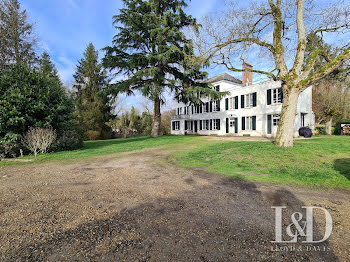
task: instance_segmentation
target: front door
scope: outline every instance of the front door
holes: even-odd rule
[[[238,122],[237,120],[239,119],[235,118],[230,118],[229,121],[229,133],[238,133]]]

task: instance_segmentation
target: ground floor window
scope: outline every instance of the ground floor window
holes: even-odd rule
[[[242,130],[256,130],[256,116],[248,116],[246,117],[242,117]]]
[[[176,131],[180,130],[180,121],[173,121],[172,124],[172,130]]]
[[[278,126],[280,118],[280,114],[274,114],[272,118],[273,127],[274,126]]]

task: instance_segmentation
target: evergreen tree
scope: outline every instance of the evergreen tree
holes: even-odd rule
[[[41,73],[55,79],[59,80],[59,78],[57,70],[55,66],[52,62],[50,56],[47,52],[44,52],[41,56],[39,63]]]
[[[100,138],[109,138],[111,132],[110,127],[106,124],[111,118],[111,109],[109,103],[109,98],[104,91],[108,81],[106,73],[98,59],[98,53],[92,43],[90,43],[84,53],[84,57],[79,62],[75,76],[74,74],[75,82],[74,87],[76,91],[75,97],[76,113],[79,124],[83,132],[92,131],[96,131],[100,132]]]
[[[126,75],[128,79],[120,81],[111,86],[111,90],[115,95],[119,92],[124,92],[130,95],[135,91],[140,91],[142,95],[154,101],[154,110],[152,131],[151,136],[156,138],[159,134],[161,121],[161,103],[164,103],[164,93],[166,89],[170,90],[179,101],[201,103],[198,93],[218,100],[221,94],[214,91],[203,81],[198,81],[206,78],[206,73],[200,71],[196,68],[191,67],[186,64],[187,58],[193,57],[193,50],[191,41],[186,39],[183,31],[185,27],[197,25],[195,19],[184,13],[183,8],[187,6],[185,1],[177,0],[123,0],[125,7],[121,9],[119,14],[114,17],[114,24],[119,33],[114,37],[113,46],[105,48],[106,54],[103,60],[105,66],[110,69]]]
[[[0,0],[0,68],[2,68],[6,65],[11,64],[23,64],[21,63],[32,65],[36,60],[36,55],[34,50],[37,42],[33,32],[33,24],[29,23],[26,11],[24,9],[22,12],[18,0]]]

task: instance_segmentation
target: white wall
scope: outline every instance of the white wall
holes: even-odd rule
[[[221,119],[221,126],[220,130],[198,130],[197,134],[204,135],[226,135],[226,118],[238,118],[238,134],[231,134],[241,136],[245,135],[258,136],[275,136],[277,131],[277,127],[272,126],[272,134],[267,134],[267,115],[281,114],[282,104],[275,104],[267,105],[267,90],[281,87],[280,82],[272,81],[268,81],[253,85],[245,86],[226,81],[220,81],[212,84],[215,86],[220,85],[220,91],[229,91],[230,95],[225,96],[220,102],[220,112],[213,112],[198,114],[193,114],[176,116],[171,119],[176,120],[180,120],[181,124],[180,125],[181,130],[177,131],[172,131],[172,134],[180,135],[184,135],[186,131],[189,135],[192,132],[184,130],[185,125],[183,120],[196,120]],[[312,87],[309,87],[300,94],[297,109],[297,115],[295,125],[295,136],[298,136],[298,130],[301,126],[301,113],[306,113],[305,120],[305,125],[313,129],[314,125],[314,115],[312,111]],[[257,106],[250,108],[241,108],[241,95],[249,94],[257,91]],[[256,116],[256,130],[252,131],[246,130],[242,130],[241,117]],[[239,96],[238,109],[230,110],[225,110],[225,98],[236,97],[234,96]],[[180,103],[176,107],[184,107],[185,105]],[[208,102],[208,99],[204,99],[203,102]]]

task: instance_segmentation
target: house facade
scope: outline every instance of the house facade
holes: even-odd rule
[[[171,133],[175,135],[197,134],[202,135],[237,136],[257,136],[272,137],[276,136],[280,116],[282,108],[283,96],[281,83],[276,81],[268,81],[256,84],[252,84],[252,76],[251,72],[243,72],[243,82],[226,73],[212,78],[208,80],[217,91],[228,92],[230,93],[218,101],[203,100],[203,104],[199,105],[186,104],[178,103],[176,110],[176,115],[172,117],[171,129]],[[314,114],[312,110],[312,87],[309,87],[300,94],[297,107],[297,114],[294,127],[295,136],[298,136],[298,131],[300,127],[308,127],[314,130]]]

